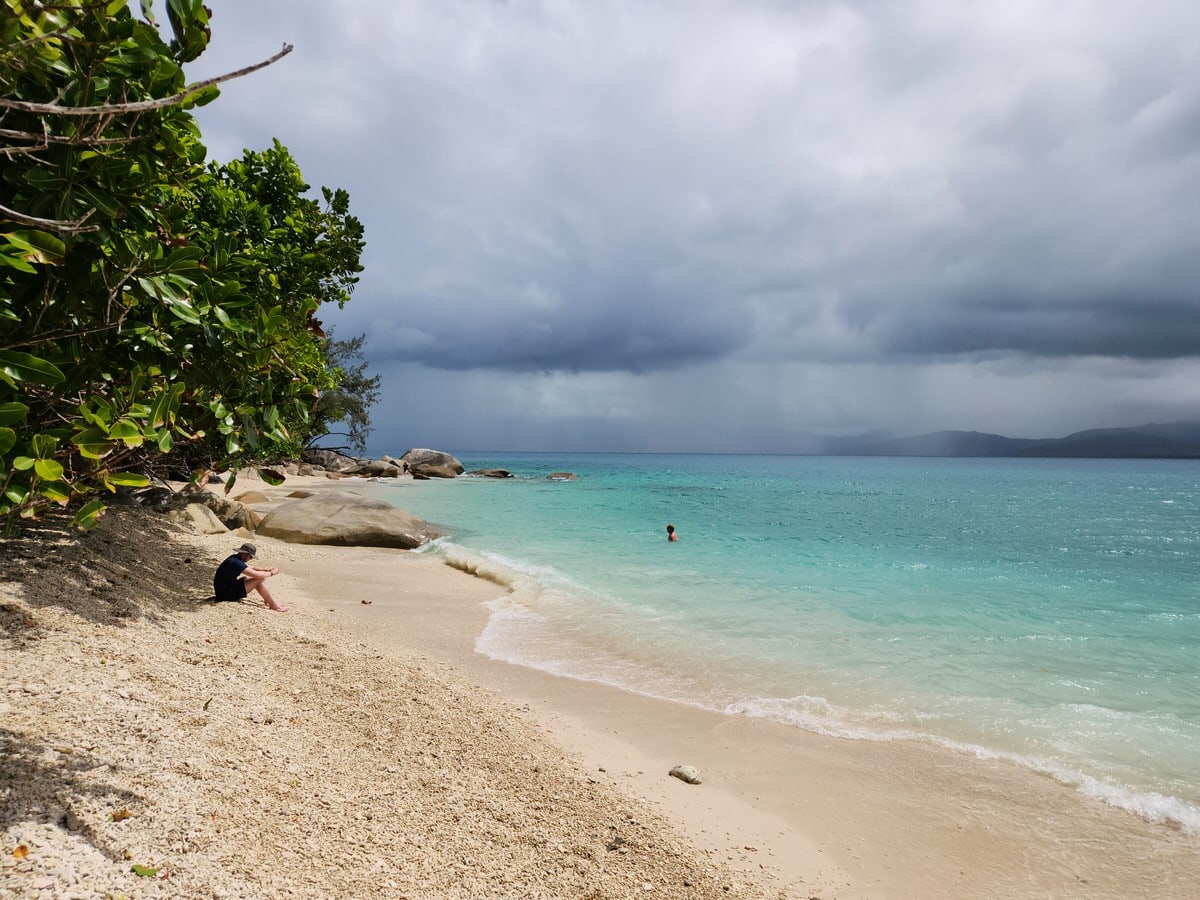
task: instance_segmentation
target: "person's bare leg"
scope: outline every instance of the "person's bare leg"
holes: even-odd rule
[[[268,607],[274,611],[285,612],[288,608],[275,601],[265,584],[266,578],[256,578],[254,579],[245,579],[245,585],[248,593],[251,591],[257,591]]]

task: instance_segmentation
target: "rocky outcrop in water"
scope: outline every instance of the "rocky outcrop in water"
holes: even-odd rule
[[[401,464],[407,463],[410,471],[415,477],[444,478],[453,478],[464,473],[463,464],[450,454],[443,451],[421,448],[409,449],[401,458]]]

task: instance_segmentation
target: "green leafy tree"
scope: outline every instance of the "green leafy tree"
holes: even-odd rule
[[[366,440],[372,430],[370,409],[379,399],[380,375],[369,375],[362,351],[366,335],[359,335],[348,340],[335,340],[331,329],[326,347],[326,357],[336,383],[321,394],[311,420],[309,444],[327,436],[341,436],[346,438],[347,446],[361,453],[366,452]],[[345,430],[334,430],[341,423]]]
[[[182,218],[186,225],[186,245],[202,254],[208,278],[194,289],[197,302],[218,312],[218,321],[201,322],[196,334],[187,334],[190,350],[207,369],[215,365],[230,369],[228,380],[212,379],[198,385],[192,399],[201,399],[192,422],[206,436],[180,449],[192,468],[219,468],[244,449],[260,459],[297,455],[311,430],[310,420],[323,392],[336,386],[336,373],[326,359],[326,337],[316,313],[324,303],[345,304],[357,282],[363,245],[363,227],[349,212],[349,196],[344,190],[322,189],[322,202],[305,196],[309,189],[289,151],[276,140],[270,150],[245,152],[241,159],[222,165],[210,165],[204,176],[191,182]],[[271,430],[253,422],[255,410],[274,405],[277,417]],[[234,444],[223,428],[235,427]],[[235,420],[225,422],[231,410]]]
[[[163,453],[197,456],[219,467],[240,465],[302,441],[303,427],[321,389],[332,384],[314,311],[324,302],[344,303],[354,282],[362,233],[343,192],[326,192],[324,206],[300,196],[307,187],[282,146],[226,167],[204,166],[205,150],[190,108],[217,97],[217,84],[271,63],[292,49],[241,71],[188,86],[181,67],[207,44],[209,13],[198,0],[168,0],[172,41],[162,40],[145,0],[138,20],[123,2],[64,0],[54,4],[0,0],[0,359],[0,519],[37,515],[51,504],[83,500],[75,521],[87,527],[103,507],[103,491],[146,482],[138,472]]]

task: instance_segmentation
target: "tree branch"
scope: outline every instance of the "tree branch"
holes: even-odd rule
[[[45,149],[48,144],[79,144],[81,139],[77,137],[45,134],[41,135],[29,132],[0,128],[0,137],[29,142],[30,147],[11,148],[19,153],[25,153],[32,149]],[[88,146],[100,146],[131,143],[139,139],[134,136],[118,138],[88,138],[84,139]]]
[[[0,217],[18,223],[65,233],[74,234],[99,231],[101,226],[95,225],[84,225],[85,221],[96,211],[94,207],[81,218],[74,221],[57,220],[40,218],[32,216],[12,210],[0,203]]]
[[[132,103],[103,105],[88,107],[73,107],[0,98],[0,107],[41,115],[66,115],[75,116],[116,115],[149,111],[178,105],[197,93],[209,87],[247,75],[270,65],[287,55],[294,49],[292,45],[284,43],[282,50],[266,60],[233,72],[198,82],[169,97]]]

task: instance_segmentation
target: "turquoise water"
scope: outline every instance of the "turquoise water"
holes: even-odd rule
[[[1185,461],[986,460],[626,454],[489,454],[461,458],[467,468],[507,467],[517,478],[370,484],[370,490],[451,531],[428,549],[504,583],[476,649],[492,657],[734,714],[763,717],[818,732],[861,739],[916,738],[983,755],[1012,759],[1149,818],[1200,830],[1200,463]],[[548,472],[576,472],[576,481],[549,482]],[[667,522],[675,523],[682,540],[666,542]]]

